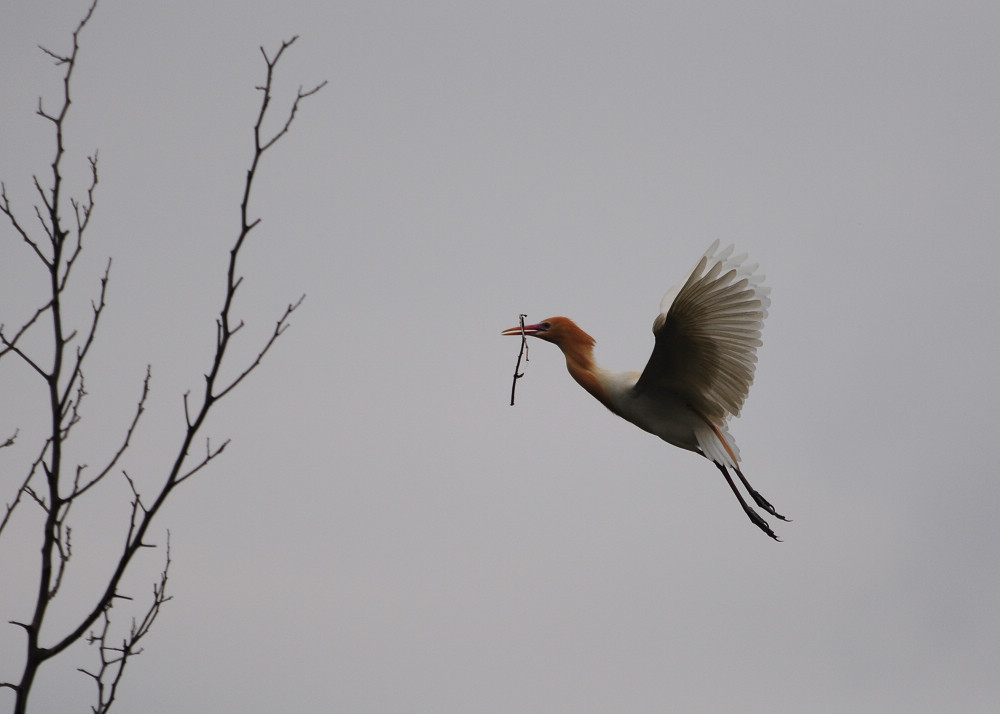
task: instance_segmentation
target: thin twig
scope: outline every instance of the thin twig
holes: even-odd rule
[[[4,345],[0,352],[0,357],[2,357],[9,351],[13,351],[18,341],[31,327],[39,318],[43,314],[52,306],[52,301],[50,300],[37,309],[34,315],[22,325],[12,339],[8,339],[3,333],[3,325],[0,323],[0,345]]]
[[[132,420],[118,449],[107,464],[97,475],[82,486],[75,482],[72,492],[66,497],[67,501],[74,500],[86,492],[96,484],[103,480],[116,464],[129,446],[133,435],[137,427],[140,418],[145,410],[145,406],[149,393],[149,388],[151,377],[151,366],[148,364],[141,394]]]
[[[148,634],[163,605],[173,598],[165,594],[171,560],[170,553],[170,533],[168,529],[166,544],[166,562],[161,574],[159,584],[153,584],[153,599],[141,621],[133,620],[128,634],[122,638],[120,645],[113,644],[109,636],[111,621],[109,613],[113,605],[113,600],[109,601],[102,615],[103,621],[100,630],[90,632],[86,639],[89,644],[98,646],[99,669],[94,673],[82,667],[77,669],[94,680],[97,691],[97,705],[90,708],[94,714],[103,714],[109,711],[113,703],[126,666],[130,658],[142,654],[143,648],[139,646],[140,641]],[[133,600],[130,596],[116,595],[116,599]]]
[[[519,319],[521,339],[520,349],[514,373],[512,385],[510,406],[514,406],[515,400],[515,393],[517,380],[523,377],[525,374],[520,372],[520,367],[523,355],[525,362],[529,361],[528,352],[528,345],[526,337],[524,321],[527,316],[526,314],[520,314]]]
[[[46,503],[38,497],[29,484],[37,472],[39,466],[43,465],[43,460],[51,442],[51,437],[44,442],[38,456],[32,464],[27,475],[19,488],[13,501],[7,505],[5,514],[2,520],[0,520],[0,536],[9,522],[12,514],[21,501],[22,496],[27,495],[37,502],[44,511],[48,510]]]
[[[15,230],[32,249],[40,260],[46,267],[50,267],[51,263],[41,250],[39,246],[21,225],[17,220],[6,193],[6,185],[0,182],[0,212],[6,215]]]
[[[215,399],[223,397],[239,384],[244,378],[260,364],[264,356],[271,348],[275,342],[289,326],[288,319],[291,315],[301,304],[305,298],[304,294],[293,304],[289,304],[281,317],[276,323],[274,330],[268,340],[263,347],[258,353],[254,361],[239,374],[229,385],[217,392],[214,396]],[[242,327],[242,321],[239,326]]]

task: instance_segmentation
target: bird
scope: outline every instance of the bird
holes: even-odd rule
[[[749,505],[732,478],[736,475],[757,507],[783,521],[789,521],[750,484],[740,468],[740,452],[728,428],[729,419],[739,415],[753,381],[764,320],[770,306],[770,288],[763,285],[764,276],[758,273],[758,265],[746,263],[747,254],[734,255],[733,244],[721,250],[717,239],[700,258],[684,282],[666,293],[652,327],[655,338],[653,351],[643,371],[614,372],[598,366],[594,358],[595,340],[568,317],[555,316],[536,324],[520,325],[502,331],[502,335],[532,337],[554,344],[562,350],[570,376],[614,414],[675,446],[702,455],[720,470],[751,522],[770,537],[780,541],[766,520]]]

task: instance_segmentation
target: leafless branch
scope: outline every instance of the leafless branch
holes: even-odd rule
[[[82,365],[93,343],[100,318],[106,305],[105,300],[111,265],[112,261],[109,257],[103,277],[100,280],[100,290],[97,304],[91,302],[92,312],[92,317],[85,342],[76,350],[76,358],[73,366],[69,373],[69,378],[60,399],[60,404],[66,405],[69,399],[69,395],[76,381],[82,380]],[[65,341],[69,341],[73,335],[69,335]],[[67,274],[69,269],[69,264],[67,263]]]
[[[19,223],[11,206],[6,191],[6,186],[0,181],[0,212],[6,215],[12,226],[21,237],[33,250],[37,256],[46,267],[50,267],[51,263],[41,250],[39,246]]]
[[[12,339],[6,338],[3,333],[3,325],[0,325],[0,344],[4,345],[0,352],[0,359],[8,352],[13,350],[19,340],[32,326],[52,305],[52,301],[50,300],[37,309],[33,316],[20,327]]]
[[[277,321],[273,332],[268,340],[258,353],[253,362],[247,367],[227,386],[219,391],[214,397],[217,399],[221,398],[227,394],[234,388],[252,371],[259,365],[265,355],[289,325],[288,319],[291,315],[301,304],[305,298],[303,294],[296,302],[287,306],[281,318]]]
[[[48,512],[48,505],[40,498],[30,486],[30,483],[38,471],[39,467],[43,465],[44,457],[48,449],[51,439],[47,439],[43,445],[38,456],[32,464],[26,477],[17,491],[14,499],[11,503],[7,504],[6,512],[2,521],[0,521],[0,534],[1,536],[10,519],[13,512],[19,504],[23,496],[27,495],[38,503],[44,512]]]
[[[147,365],[146,374],[143,383],[142,393],[138,401],[137,407],[132,420],[118,449],[104,468],[99,471],[97,475],[81,487],[76,482],[72,491],[66,498],[68,502],[81,496],[98,483],[102,481],[115,466],[131,444],[131,440],[140,419],[145,410],[145,406],[149,393],[149,387],[151,379],[151,366]]]
[[[60,423],[61,429],[61,437],[64,441],[68,436],[73,426],[81,420],[79,409],[83,399],[87,394],[82,374],[80,374],[76,384],[76,398],[71,398],[67,395],[66,399],[62,402]]]
[[[297,111],[299,102],[303,99],[316,93],[326,85],[326,80],[306,91],[299,87],[296,98],[293,103],[284,126],[272,137],[262,143],[260,137],[260,130],[270,99],[270,91],[272,84],[273,72],[282,54],[289,47],[297,40],[299,36],[294,36],[289,40],[283,42],[273,59],[269,58],[264,47],[259,47],[268,67],[266,84],[256,88],[264,92],[264,99],[255,129],[255,141],[258,152],[262,153],[268,149],[282,137],[288,131]]]
[[[254,358],[227,383],[222,376],[232,338],[245,324],[233,316],[234,297],[244,278],[237,274],[237,261],[248,234],[261,220],[248,218],[248,208],[261,156],[289,131],[301,101],[321,90],[326,81],[306,91],[300,86],[280,129],[265,140],[260,133],[272,98],[272,80],[279,59],[296,38],[284,42],[272,58],[262,49],[267,69],[262,98],[254,126],[254,152],[242,190],[239,229],[229,252],[225,297],[216,318],[215,347],[200,403],[184,394],[185,430],[175,455],[161,481],[145,499],[126,470],[121,470],[132,492],[127,530],[104,589],[72,628],[55,636],[48,647],[39,640],[48,607],[58,594],[73,553],[70,515],[74,504],[116,469],[131,442],[147,403],[152,370],[148,366],[137,406],[123,437],[105,465],[93,476],[84,462],[69,467],[64,448],[71,429],[82,419],[81,404],[86,394],[83,368],[95,339],[105,306],[111,265],[109,258],[88,325],[80,329],[81,339],[72,344],[79,332],[64,323],[63,297],[84,243],[83,234],[91,223],[98,180],[98,153],[88,158],[92,176],[84,200],[63,200],[63,128],[71,102],[70,87],[79,49],[79,35],[97,7],[94,0],[73,33],[72,51],[63,55],[42,47],[44,53],[64,68],[62,101],[58,111],[46,110],[40,98],[36,114],[53,123],[56,149],[51,165],[51,184],[33,179],[40,200],[34,211],[48,242],[36,239],[21,225],[12,208],[4,186],[0,186],[0,210],[47,270],[51,294],[49,299],[8,338],[0,325],[0,356],[16,353],[43,378],[47,386],[51,431],[0,523],[1,535],[16,508],[25,498],[34,500],[45,514],[37,595],[30,621],[15,623],[26,631],[27,643],[25,666],[19,683],[0,683],[16,692],[15,714],[23,714],[39,666],[82,639],[99,646],[99,667],[94,671],[80,669],[97,683],[98,695],[94,712],[106,712],[113,702],[127,660],[141,652],[140,644],[169,597],[165,595],[170,556],[168,530],[166,563],[143,619],[135,621],[120,643],[111,640],[112,624],[111,609],[117,599],[132,599],[120,592],[121,582],[135,555],[143,548],[156,547],[147,539],[153,520],[175,487],[193,477],[226,449],[229,439],[214,447],[207,438],[202,458],[190,456],[214,404],[235,389],[258,366],[288,326],[291,314],[300,306],[305,296],[288,305]],[[52,318],[52,368],[41,368],[49,361],[28,353],[18,342],[47,315]],[[67,212],[71,207],[75,230],[67,229]],[[0,448],[13,444],[17,431]]]
[[[59,590],[67,564],[71,557],[72,553],[71,535],[72,529],[65,524],[69,513],[70,504],[67,505],[56,522],[55,545],[58,552],[58,558],[56,562],[55,573],[48,595],[50,600],[55,598]]]
[[[6,511],[4,517],[0,523],[0,534],[1,536],[10,519],[13,512],[19,504],[21,499],[27,492],[28,485],[35,471],[31,471],[20,487],[17,489],[14,500],[6,505]]]
[[[70,202],[73,207],[77,227],[75,233],[76,238],[70,254],[65,260],[65,266],[59,288],[60,292],[64,289],[74,265],[82,250],[83,244],[83,236],[92,215],[94,204],[94,193],[98,183],[98,172],[97,167],[98,155],[95,150],[94,156],[88,157],[91,173],[91,182],[87,190],[87,202],[83,203],[71,197]],[[104,277],[101,282],[101,307],[103,307],[103,299],[112,260],[109,258]],[[97,318],[96,314],[92,326],[96,328]]]
[[[166,561],[158,584],[153,584],[153,599],[142,619],[138,621],[133,617],[129,632],[122,640],[120,646],[113,645],[109,635],[111,624],[110,611],[113,605],[112,599],[102,613],[102,624],[99,631],[92,631],[87,638],[88,644],[98,646],[99,667],[95,673],[82,668],[77,669],[93,679],[97,688],[97,704],[90,709],[95,714],[105,714],[110,708],[115,699],[119,685],[129,658],[140,655],[144,650],[139,646],[142,639],[147,635],[165,603],[172,599],[166,592],[169,568],[171,563],[170,548],[170,535],[168,529],[166,547]]]
[[[226,440],[219,446],[213,449],[210,444],[210,440],[206,439],[206,452],[204,457],[196,465],[186,472],[176,477],[175,484],[179,484],[192,476],[203,468],[211,461],[215,458],[220,455],[230,442],[230,440]]]
[[[33,317],[19,329],[17,333],[11,341],[3,334],[2,325],[0,325],[0,344],[4,345],[0,352],[0,358],[9,352],[12,352],[18,356],[30,367],[44,379],[48,379],[50,375],[28,355],[19,348],[16,343],[25,332],[30,328],[32,323],[37,320],[38,316],[48,309],[51,303],[49,305],[39,309]]]
[[[51,203],[37,176],[33,176],[33,184],[46,209],[46,213],[50,214],[55,209],[55,205]],[[36,204],[35,209],[36,217],[52,243],[56,242],[56,236],[54,231],[45,220],[41,211]],[[55,118],[43,115],[52,120],[56,122]]]

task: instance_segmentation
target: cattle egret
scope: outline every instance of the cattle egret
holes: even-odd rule
[[[777,518],[788,521],[751,486],[739,467],[739,450],[727,427],[728,419],[739,414],[753,380],[762,327],[770,303],[768,287],[763,286],[756,264],[743,264],[747,254],[733,256],[733,245],[717,253],[719,241],[715,241],[691,272],[683,285],[668,292],[661,301],[660,312],[653,324],[655,347],[643,372],[611,372],[596,365],[593,355],[595,340],[567,317],[552,317],[540,323],[505,329],[503,335],[532,336],[555,344],[563,351],[570,375],[610,411],[675,446],[698,453],[712,461],[723,475],[752,522],[775,540],[779,540],[765,520],[744,500],[729,471],[735,472],[756,505]]]

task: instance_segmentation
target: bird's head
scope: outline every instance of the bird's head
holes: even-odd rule
[[[555,344],[562,347],[571,343],[581,341],[593,346],[593,339],[577,326],[571,319],[564,317],[551,317],[539,323],[530,325],[524,325],[524,335],[536,337]],[[518,336],[522,335],[521,326],[505,329],[502,334],[512,336]]]

